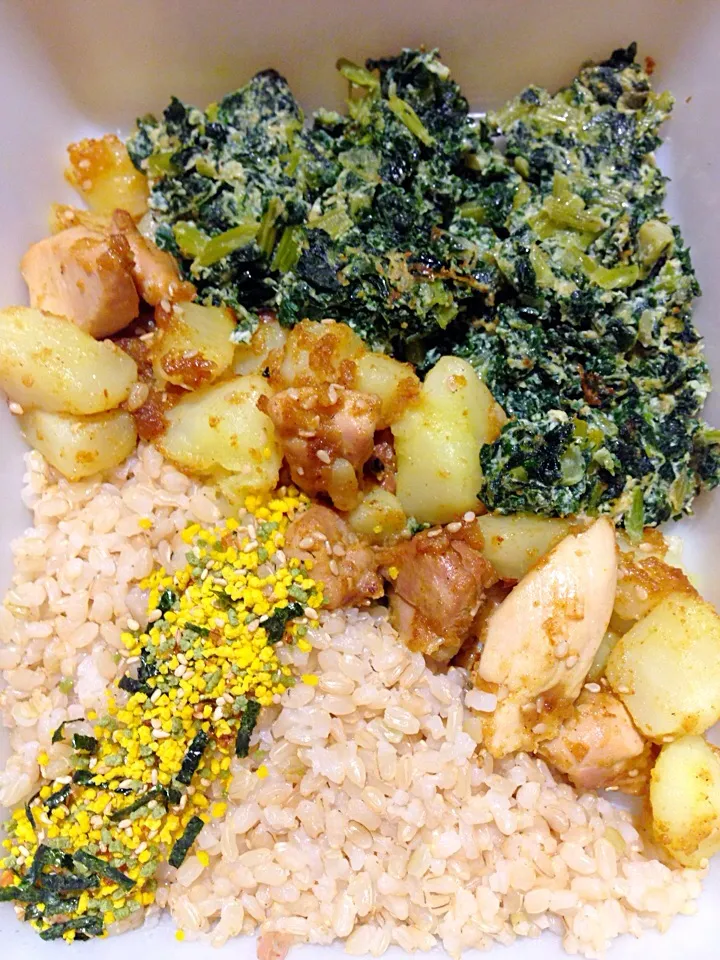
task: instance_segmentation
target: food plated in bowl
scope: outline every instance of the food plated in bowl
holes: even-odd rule
[[[720,716],[719,619],[682,572],[657,524],[688,511],[698,490],[717,483],[717,434],[700,419],[709,381],[690,311],[697,287],[686,246],[663,210],[664,180],[651,157],[672,98],[654,92],[631,46],[589,66],[555,96],[531,86],[497,113],[476,120],[436,52],[408,50],[390,59],[338,63],[351,88],[346,115],[320,110],[308,128],[282,76],[268,70],[203,112],[173,99],[160,120],[144,117],[126,145],[112,135],[71,146],[69,175],[90,209],[54,207],[50,235],[29,249],[21,264],[32,304],[0,313],[2,385],[30,445],[26,494],[36,525],[16,549],[16,576],[3,612],[4,702],[14,750],[3,779],[3,801],[13,807],[0,894],[47,939],[77,940],[123,931],[168,905],[182,936],[216,942],[259,928],[259,953],[341,938],[351,952],[469,947],[556,931],[569,950],[597,956],[611,938],[690,912],[710,855],[720,846],[720,759],[703,735]],[[604,788],[643,798],[636,821],[599,794]]]

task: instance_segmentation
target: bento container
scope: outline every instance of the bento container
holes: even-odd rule
[[[171,93],[202,106],[245,82],[255,71],[272,65],[286,75],[304,108],[340,105],[345,86],[333,68],[339,55],[358,60],[393,53],[403,46],[438,46],[476,111],[496,106],[531,82],[555,88],[571,78],[583,59],[603,59],[615,48],[637,40],[640,56],[654,58],[656,87],[672,89],[677,102],[658,161],[670,179],[668,207],[688,241],[703,294],[695,315],[710,366],[720,384],[720,161],[720,4],[715,0],[605,0],[601,4],[568,0],[367,0],[351,3],[341,0],[194,0],[2,0],[0,16],[0,304],[27,302],[17,263],[28,245],[45,234],[49,203],[73,199],[62,177],[65,144],[82,136],[114,130],[128,132],[136,116],[162,108]],[[77,956],[84,960],[125,960],[135,954],[172,960],[226,956],[246,960],[257,956],[254,938],[235,939],[219,952],[201,943],[177,943],[170,921],[117,938],[74,945],[42,942],[29,927],[17,921],[10,905],[0,904],[0,960],[39,960]],[[694,918],[678,917],[667,934],[648,933],[640,940],[621,938],[610,952],[613,960],[675,960],[679,957],[706,960],[717,955],[720,938],[720,867],[714,866]],[[20,496],[25,446],[4,403],[0,407],[0,592],[10,580],[10,543],[28,524]],[[703,595],[719,606],[720,495],[700,497],[694,518],[669,528],[684,537],[686,564]],[[505,960],[555,960],[563,955],[558,939],[549,936],[494,949]],[[342,946],[293,948],[293,958],[329,958],[345,956]],[[720,426],[720,393],[712,395],[705,414]],[[0,763],[7,748],[0,729]],[[403,956],[395,947],[386,956]]]

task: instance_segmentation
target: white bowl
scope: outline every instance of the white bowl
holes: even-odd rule
[[[4,0],[0,16],[0,304],[26,301],[17,263],[28,244],[45,234],[49,202],[71,198],[62,178],[65,144],[81,136],[108,130],[128,130],[137,115],[162,109],[171,93],[202,105],[245,82],[257,70],[272,65],[286,75],[304,107],[339,104],[345,90],[333,67],[338,56],[360,59],[391,53],[404,46],[439,46],[475,110],[495,106],[530,82],[553,87],[569,80],[584,59],[606,57],[613,49],[637,39],[640,55],[656,60],[655,84],[672,90],[678,100],[659,159],[671,179],[668,205],[689,243],[704,295],[695,313],[711,367],[720,372],[720,329],[715,318],[720,297],[719,59],[720,4],[714,0],[610,0],[594,4],[560,0],[449,0],[365,0],[351,4],[328,0],[253,3],[246,0],[124,0],[110,3],[99,0]],[[73,946],[43,943],[5,904],[0,905],[0,959],[30,960],[78,952],[84,960],[124,960],[135,951],[171,958],[218,956],[209,947],[176,943],[169,923],[111,940]],[[612,955],[616,960],[637,960],[651,953],[655,960],[671,960],[683,954],[695,960],[714,958],[720,927],[720,868],[708,880],[696,918],[678,918],[665,936],[649,933],[639,941],[619,940]],[[19,496],[24,446],[4,404],[0,405],[0,590],[5,590],[10,570],[9,542],[28,524]],[[704,595],[720,605],[720,582],[712,576],[720,544],[720,494],[699,499],[695,518],[670,529],[686,538],[686,559]],[[551,960],[562,955],[558,940],[548,936],[498,950],[506,960]],[[233,940],[223,951],[239,960],[256,957],[253,939]],[[297,948],[297,957],[338,957],[345,954],[341,946]],[[712,396],[706,412],[720,426],[720,397]]]

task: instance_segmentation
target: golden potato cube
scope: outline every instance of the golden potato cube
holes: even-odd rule
[[[50,411],[86,415],[103,412],[115,408],[128,398],[132,385],[138,380],[136,363],[121,349],[108,341],[98,341],[75,325],[71,320],[26,307],[10,307],[0,311],[0,388],[6,392],[10,399],[29,409],[35,407]]]
[[[166,432],[157,439],[156,445],[167,458],[181,468],[200,475],[227,478],[228,474],[236,474],[228,488],[256,493],[269,491],[277,485],[282,456],[271,419],[257,408],[258,397],[269,394],[267,382],[260,376],[234,378],[190,393],[165,414],[168,426]]]
[[[409,404],[416,399],[420,391],[420,381],[409,364],[401,363],[384,354],[378,353],[367,353],[356,360],[356,376],[354,388],[360,392],[377,395],[381,402],[381,414],[377,429],[386,428],[401,416]]]
[[[392,425],[397,458],[397,495],[406,514],[421,522],[446,523],[477,507],[482,477],[479,456],[481,446],[497,438],[504,416],[488,389],[467,361],[445,355],[429,372],[417,400]]]
[[[407,519],[400,502],[395,495],[380,487],[375,487],[365,493],[360,503],[348,514],[348,523],[355,532],[369,542],[380,544],[391,541],[406,528]]]
[[[228,370],[233,362],[235,347],[230,338],[236,327],[234,315],[228,308],[207,306],[195,303],[181,303],[173,306],[169,312],[157,311],[158,331],[150,347],[154,373],[157,378],[188,389],[193,389],[214,382]]]
[[[720,850],[720,752],[699,736],[685,736],[663,747],[652,772],[650,783],[650,800],[654,838],[684,867],[699,868],[709,858]]]
[[[660,743],[685,734],[701,734],[720,719],[720,618],[714,608],[696,595],[672,593],[659,603],[646,617],[637,623],[616,643],[607,662],[606,676],[615,693],[622,699],[640,730],[646,737]]]
[[[71,185],[76,188],[94,213],[110,214],[116,209],[126,210],[137,220],[146,212],[149,193],[146,176],[135,168],[122,141],[115,134],[107,134],[101,138],[84,139],[67,147],[70,163],[64,174]]]
[[[109,469],[123,462],[135,448],[137,437],[134,421],[130,414],[119,409],[86,417],[77,417],[72,415],[35,410],[19,417],[21,429],[30,446],[39,451],[51,465],[69,480],[75,481]]]
[[[477,523],[484,537],[483,555],[490,561],[500,577],[504,579],[521,579],[537,562],[543,556],[571,531],[572,523],[566,520],[519,514],[507,516],[488,514],[478,517]]]

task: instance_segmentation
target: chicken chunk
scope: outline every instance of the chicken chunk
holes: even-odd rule
[[[600,690],[594,693],[584,689],[575,704],[571,716],[562,724],[556,737],[540,745],[537,752],[558,770],[567,776],[576,787],[587,790],[594,790],[612,787],[633,794],[643,792],[646,786],[649,769],[646,743],[635,728],[628,712],[620,700],[608,691]]]
[[[613,608],[617,571],[615,536],[612,522],[600,517],[587,531],[566,537],[522,579],[488,621],[484,647],[475,676],[476,685],[497,695],[499,704],[486,721],[486,743],[493,756],[500,757],[519,750],[533,750],[539,742],[553,737],[579,694],[588,671],[607,628]]]
[[[357,537],[340,516],[330,509],[319,505],[314,505],[290,523],[285,536],[285,547],[288,554],[301,560],[312,558],[312,577],[323,584],[324,607],[331,609],[358,604],[371,599],[379,598],[383,593],[383,583],[377,572],[379,560],[374,551]]]
[[[262,409],[273,421],[295,484],[309,494],[327,493],[339,510],[347,511],[356,506],[359,499],[359,477],[365,463],[372,455],[375,431],[380,411],[380,402],[377,398],[332,384],[324,384],[314,387],[289,388],[262,402]]]
[[[385,490],[392,494],[396,494],[396,486],[397,460],[394,447],[394,440],[390,429],[382,429],[376,435],[371,458],[366,465],[366,473],[373,477],[376,482]]]
[[[150,242],[140,233],[132,217],[125,210],[117,210],[113,213],[110,230],[112,236],[124,239],[128,253],[128,265],[138,291],[144,301],[155,307],[163,301],[174,302],[192,300],[196,291],[192,284],[181,279],[176,262],[173,257]]]
[[[383,572],[393,585],[389,595],[391,618],[401,640],[413,651],[419,651],[439,662],[446,662],[456,655],[469,635],[486,591],[497,579],[494,569],[481,553],[483,539],[473,521],[451,534],[447,529],[436,528],[386,550],[383,555]]]
[[[139,298],[125,257],[123,244],[82,226],[75,226],[33,244],[21,260],[21,271],[29,290],[31,306],[52,314],[66,317],[95,338],[102,339],[121,330],[139,315]]]

